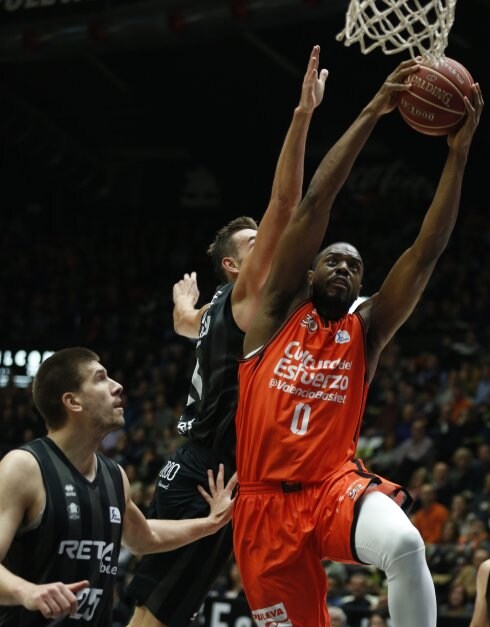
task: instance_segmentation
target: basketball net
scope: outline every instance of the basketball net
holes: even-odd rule
[[[408,50],[412,59],[421,58],[437,65],[443,56],[448,43],[448,36],[454,21],[456,0],[351,0],[346,13],[345,28],[335,37],[339,41],[344,40],[344,45],[349,46],[355,42],[359,42],[363,54],[367,54],[377,47],[381,47],[384,53],[389,55]]]

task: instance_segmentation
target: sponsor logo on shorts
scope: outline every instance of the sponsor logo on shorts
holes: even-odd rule
[[[287,612],[283,603],[279,603],[272,606],[255,610],[252,610],[252,616],[258,627],[293,627],[291,621],[288,619]]]
[[[164,480],[170,482],[173,480],[180,469],[180,464],[172,461],[168,461],[166,465],[160,470],[158,483],[158,487],[165,489],[169,489],[169,483],[164,483]]]
[[[360,491],[364,488],[362,483],[357,483],[357,484],[349,486],[347,490],[347,495],[351,500],[355,500]]]

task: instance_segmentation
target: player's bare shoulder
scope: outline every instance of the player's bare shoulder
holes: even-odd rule
[[[17,477],[17,483],[20,484],[23,478],[32,477],[32,474],[38,474],[41,479],[41,472],[38,463],[33,455],[28,451],[20,449],[14,449],[5,455],[0,462],[0,472],[2,477],[11,475]]]
[[[490,559],[488,559],[481,563],[479,567],[478,572],[478,576],[486,581],[487,581],[490,575]]]
[[[18,502],[23,504],[27,510],[26,514],[28,519],[44,506],[45,498],[45,492],[41,470],[37,461],[33,455],[26,450],[15,449],[6,454],[0,462],[0,491],[5,498],[14,499]]]

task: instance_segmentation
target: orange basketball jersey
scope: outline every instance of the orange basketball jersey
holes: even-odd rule
[[[239,482],[275,481],[320,482],[326,480],[343,464],[354,457],[368,389],[366,374],[365,332],[361,318],[356,314],[350,314],[325,326],[309,299],[295,310],[273,338],[257,353],[241,361],[239,368],[239,405],[236,417],[237,441],[237,467]]]

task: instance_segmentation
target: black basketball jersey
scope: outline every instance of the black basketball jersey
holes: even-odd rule
[[[179,421],[179,433],[188,436],[191,441],[215,451],[234,463],[236,438],[234,421],[237,402],[238,368],[237,359],[242,356],[244,335],[235,322],[232,314],[231,295],[234,283],[230,283],[219,287],[215,293],[208,309],[204,314],[201,323],[199,338],[196,347],[196,363],[190,387],[187,405]]]
[[[59,581],[70,583],[86,579],[90,582],[90,586],[78,593],[79,604],[77,614],[56,622],[56,626],[74,626],[109,627],[112,622],[113,589],[117,572],[122,532],[122,524],[125,508],[124,488],[120,470],[115,462],[97,453],[97,470],[95,480],[90,482],[76,469],[50,438],[43,437],[21,447],[33,454],[39,463],[46,492],[46,506],[39,526],[32,530],[17,534],[3,563],[9,570],[29,581],[39,584]],[[11,607],[0,607],[0,625],[4,627],[39,627],[50,624],[54,621],[44,619],[40,612],[30,612],[19,606]]]

